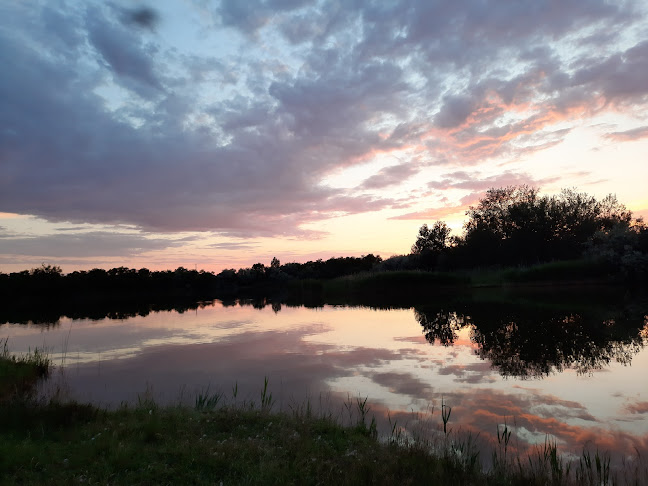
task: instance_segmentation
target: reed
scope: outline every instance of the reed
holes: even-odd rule
[[[259,402],[238,399],[238,385],[233,385],[231,397],[207,387],[196,394],[193,406],[160,406],[153,401],[150,389],[141,395],[133,406],[126,405],[111,411],[71,402],[9,400],[0,404],[0,468],[3,472],[3,484],[262,484],[345,484],[544,485],[616,485],[647,484],[648,468],[640,457],[629,460],[623,470],[614,470],[608,454],[585,451],[575,461],[561,454],[555,441],[549,437],[525,456],[513,450],[514,430],[506,422],[498,427],[492,465],[484,466],[481,461],[477,436],[459,433],[450,423],[452,408],[443,397],[439,414],[435,415],[433,407],[423,414],[413,412],[411,423],[400,424],[390,416],[387,436],[379,436],[375,416],[367,398],[347,396],[340,414],[325,410],[320,396],[320,411],[315,411],[311,400],[276,411],[268,377],[264,377]],[[416,424],[425,429],[419,436],[411,431]]]
[[[23,398],[32,393],[35,385],[37,381],[48,376],[52,367],[52,363],[47,353],[42,349],[36,348],[23,355],[15,355],[10,353],[8,345],[8,337],[0,341],[2,348],[0,355],[0,402],[10,399]]]

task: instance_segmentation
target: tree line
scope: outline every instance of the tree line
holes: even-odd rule
[[[175,270],[154,271],[146,268],[136,269],[125,267],[118,267],[107,270],[97,268],[87,271],[75,271],[65,275],[59,266],[44,264],[37,268],[7,274],[0,272],[0,299],[9,302],[34,296],[56,298],[60,296],[77,296],[82,297],[92,294],[103,298],[143,296],[154,299],[173,297],[213,298],[218,295],[235,293],[241,289],[256,287],[264,290],[284,284],[292,280],[315,279],[328,279],[372,270],[383,259],[370,254],[362,257],[343,257],[297,263],[281,264],[277,258],[273,258],[269,266],[257,262],[249,268],[226,269],[217,274],[213,272],[192,270],[180,267]]]
[[[330,279],[365,272],[386,272],[398,270],[419,270],[448,272],[488,267],[506,267],[572,260],[587,260],[608,274],[632,280],[648,280],[648,228],[641,218],[634,218],[631,212],[612,195],[599,199],[567,188],[555,196],[541,195],[538,189],[523,185],[489,189],[478,204],[467,209],[463,235],[453,235],[444,221],[422,225],[409,254],[383,259],[378,255],[370,254],[359,257],[338,257],[298,263],[294,262],[283,264],[275,257],[267,266],[259,262],[247,268],[226,269],[217,274],[180,267],[175,270],[157,271],[119,267],[108,270],[95,269],[64,274],[59,266],[44,264],[38,268],[7,274],[0,272],[0,294],[6,302],[32,295],[47,296],[95,294],[105,296],[129,296],[138,295],[206,298],[250,288],[265,290],[279,288],[292,281]]]
[[[648,228],[641,218],[634,218],[631,212],[611,194],[601,200],[568,188],[555,195],[540,195],[538,189],[527,186],[511,186],[497,189],[490,189],[477,205],[468,207],[463,236],[452,236],[445,222],[437,221],[431,227],[426,224],[421,227],[411,252],[404,265],[431,270],[448,270],[492,266],[516,266],[577,259],[587,259],[606,267],[612,272],[631,278],[646,278],[648,274]]]

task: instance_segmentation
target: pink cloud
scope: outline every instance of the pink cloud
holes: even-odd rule
[[[648,401],[643,401],[645,402],[638,402],[630,404],[625,407],[625,410],[632,414],[648,414]]]

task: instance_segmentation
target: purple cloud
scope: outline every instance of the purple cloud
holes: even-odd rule
[[[0,32],[0,60],[4,68],[0,83],[0,205],[3,211],[35,215],[53,221],[132,225],[144,231],[200,231],[247,237],[280,235],[316,238],[322,234],[304,229],[305,225],[333,217],[408,205],[383,192],[416,175],[427,166],[453,164],[468,169],[496,157],[512,161],[562,142],[571,129],[563,125],[611,110],[645,111],[648,95],[648,42],[631,37],[647,16],[641,2],[629,2],[621,6],[600,0],[563,2],[558,10],[551,2],[523,1],[514,5],[474,0],[439,4],[403,0],[391,5],[369,2],[346,4],[292,0],[260,0],[245,3],[226,1],[210,10],[199,10],[205,49],[198,48],[197,31],[186,32],[188,39],[173,39],[175,21],[164,8],[130,10],[111,5],[89,6],[81,2],[52,3],[41,9],[26,3],[3,7],[14,21]],[[331,189],[322,182],[331,173],[373,160],[378,153],[403,157],[402,163],[381,170],[350,189]],[[448,187],[478,191],[494,185],[525,182],[525,176],[512,171],[491,180],[472,175],[464,179],[431,182],[429,188],[438,191]],[[613,140],[644,138],[645,126],[606,135]],[[411,213],[398,218],[417,219],[433,213]]]
[[[461,170],[445,174],[438,180],[428,182],[427,187],[434,193],[439,193],[451,189],[458,189],[471,191],[459,200],[458,204],[447,204],[426,210],[407,213],[392,218],[405,220],[416,219],[439,220],[465,212],[469,206],[476,204],[486,191],[491,188],[522,185],[537,187],[547,184],[552,184],[561,180],[561,177],[536,178],[526,173],[514,173],[508,171],[498,175],[484,177],[480,173]],[[579,175],[583,176],[589,174],[586,172]]]
[[[619,142],[632,141],[648,138],[648,126],[643,126],[637,128],[624,131],[612,132],[605,135],[606,138]]]
[[[179,246],[182,242],[181,240],[151,238],[141,234],[106,232],[82,232],[78,233],[70,231],[35,237],[26,235],[16,235],[0,231],[0,243],[5,254],[16,255],[32,255],[44,257],[79,258],[88,257],[133,256],[147,251],[158,250]]]

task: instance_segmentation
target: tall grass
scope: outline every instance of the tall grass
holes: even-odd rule
[[[562,283],[590,281],[595,282],[608,282],[609,269],[594,261],[581,259],[577,260],[558,261],[526,266],[510,267],[499,269],[477,269],[470,272],[470,278],[473,286],[493,286],[504,285],[508,283],[525,284]]]
[[[638,456],[619,472],[612,468],[609,455],[584,451],[576,460],[561,455],[556,442],[549,438],[529,452],[521,454],[513,449],[514,430],[505,423],[497,428],[497,442],[493,447],[491,464],[483,464],[478,436],[456,432],[452,426],[452,406],[443,398],[438,415],[433,408],[422,414],[412,414],[412,424],[400,424],[388,414],[389,428],[385,437],[379,435],[375,416],[367,398],[346,396],[338,414],[320,398],[318,411],[310,399],[277,412],[268,377],[264,377],[258,401],[239,397],[238,383],[228,393],[208,387],[197,392],[193,406],[157,406],[150,390],[140,396],[134,406],[125,405],[113,412],[75,403],[46,402],[20,403],[11,401],[0,404],[0,468],[3,472],[3,484],[273,484],[410,484],[562,486],[648,484],[648,469]]]
[[[48,376],[52,366],[51,360],[46,352],[40,348],[36,348],[23,355],[15,355],[10,353],[8,345],[8,337],[0,341],[2,348],[0,355],[0,401],[4,401],[11,398],[24,397],[32,393],[35,384],[38,380]]]

